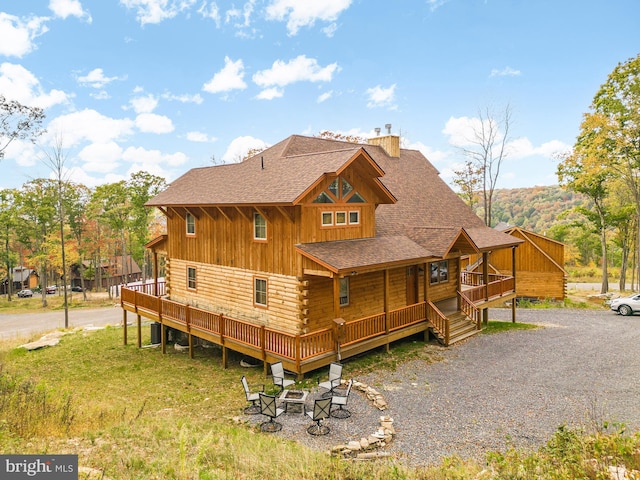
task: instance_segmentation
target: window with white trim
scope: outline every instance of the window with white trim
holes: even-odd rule
[[[340,279],[340,290],[339,294],[340,296],[339,301],[341,307],[349,305],[349,291],[350,281],[349,283],[350,277],[344,277]]]
[[[265,307],[267,306],[267,285],[268,287],[267,279],[255,277],[254,280],[254,304],[258,306]]]
[[[335,212],[335,224],[338,225],[346,225],[347,223],[347,219],[346,212],[344,211],[337,211],[339,212]]]
[[[322,221],[322,226],[332,226],[333,224],[333,212],[323,212],[321,213]]]
[[[197,271],[195,267],[187,267],[187,288],[191,290],[196,290],[197,286]]]
[[[254,224],[254,240],[267,240],[267,227],[266,220],[263,215],[257,212],[254,212],[253,222]]]
[[[359,220],[359,214],[360,212],[356,210],[357,211],[349,211],[349,224],[352,225],[356,225],[360,223]]]
[[[195,217],[194,215],[188,212],[187,212],[185,217],[186,229],[186,234],[189,235],[195,235],[196,232]]]

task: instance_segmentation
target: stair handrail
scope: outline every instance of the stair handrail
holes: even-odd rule
[[[449,346],[450,336],[450,325],[449,320],[436,306],[432,301],[428,301],[427,304],[426,315],[427,313],[427,319],[431,324],[436,332],[440,334],[444,339],[444,344]]]
[[[482,328],[480,311],[466,295],[460,291],[456,291],[460,299],[460,310],[470,319],[475,322],[477,331],[482,329]]]

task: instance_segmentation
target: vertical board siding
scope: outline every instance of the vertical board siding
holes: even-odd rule
[[[172,215],[167,218],[168,241],[167,252],[169,258],[207,264],[215,264],[223,266],[268,272],[284,275],[295,275],[300,269],[300,259],[294,250],[294,245],[299,242],[297,226],[292,218],[299,220],[300,209],[296,207],[283,207],[284,211],[271,207],[265,207],[261,209],[267,216],[267,241],[254,241],[253,218],[254,209],[246,207],[236,208],[224,207],[219,210],[213,207],[192,210],[199,212],[199,216],[196,220],[196,236],[186,236],[185,220],[177,214]]]

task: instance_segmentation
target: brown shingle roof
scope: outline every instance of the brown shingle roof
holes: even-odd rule
[[[336,173],[358,158],[364,158],[370,165],[370,172],[375,178],[385,173],[373,162],[361,145],[342,142],[324,142],[308,137],[293,136],[288,139],[240,163],[192,169],[176,180],[166,189],[148,202],[147,206],[176,206],[256,204],[294,204],[303,194],[326,174]],[[386,190],[385,186],[380,183],[380,190]],[[317,141],[318,147],[314,152],[313,148]]]
[[[360,271],[384,265],[394,265],[411,264],[433,258],[433,254],[405,236],[383,237],[316,243],[296,245],[296,249],[305,256],[315,261],[326,268],[336,273],[352,271]]]

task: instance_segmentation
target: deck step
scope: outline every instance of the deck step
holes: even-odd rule
[[[477,330],[475,322],[471,321],[463,312],[455,312],[447,316],[449,323],[449,342],[447,346],[459,342],[480,332],[480,330]],[[446,345],[444,337],[438,332],[434,330],[434,333],[439,342]]]

